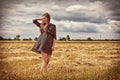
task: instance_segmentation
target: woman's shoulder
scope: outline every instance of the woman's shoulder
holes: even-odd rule
[[[56,28],[56,25],[52,23],[49,24],[54,28]]]
[[[55,24],[51,23],[49,23],[53,26],[57,26]]]

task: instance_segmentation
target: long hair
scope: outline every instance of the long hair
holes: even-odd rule
[[[47,17],[48,21],[48,23],[50,23],[50,14],[49,13],[45,13],[41,16],[43,16]],[[42,28],[44,32],[45,31],[46,32],[48,28],[48,25],[50,24],[46,25],[43,24]]]

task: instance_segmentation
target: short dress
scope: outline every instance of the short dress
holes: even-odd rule
[[[46,32],[45,32],[41,29],[40,24],[37,20],[34,20],[33,23],[37,25],[39,28],[41,33],[38,38],[31,50],[32,51],[37,53],[41,53],[41,51],[42,51],[50,55],[52,54],[52,48],[54,39],[56,39],[56,25],[51,23],[48,25],[48,28]]]

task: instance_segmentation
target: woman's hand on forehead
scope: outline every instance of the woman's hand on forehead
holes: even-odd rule
[[[44,16],[43,15],[41,19],[44,19],[46,17]]]

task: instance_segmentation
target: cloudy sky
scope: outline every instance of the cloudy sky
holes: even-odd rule
[[[32,18],[39,18],[41,17],[43,13],[47,12],[50,13],[52,20],[51,18],[51,23],[55,24],[57,29],[57,39],[59,39],[59,37],[65,37],[69,34],[71,38],[76,39],[85,39],[88,37],[90,37],[94,39],[101,39],[99,38],[106,39],[120,39],[120,9],[119,4],[120,6],[120,0],[2,0],[0,3],[0,35],[6,38],[13,38],[17,35],[19,34],[21,37],[21,39],[26,38],[30,38],[28,37],[34,38],[39,36],[40,35],[39,28],[32,23]]]

